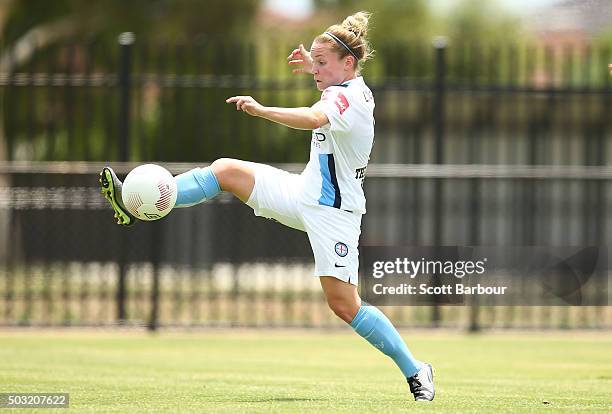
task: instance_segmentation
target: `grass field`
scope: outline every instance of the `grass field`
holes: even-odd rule
[[[417,403],[412,400],[406,383],[392,361],[347,329],[343,331],[210,330],[203,332],[164,332],[153,335],[141,332],[70,330],[18,330],[0,331],[0,392],[70,392],[70,412],[263,412],[267,413],[322,412],[381,412],[492,413],[541,412],[545,413],[612,412],[612,333],[574,332],[527,333],[507,332],[471,335],[449,332],[420,331],[403,333],[414,353],[436,367],[437,394],[434,403]]]

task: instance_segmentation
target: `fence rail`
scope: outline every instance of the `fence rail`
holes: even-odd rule
[[[311,79],[280,79],[265,77],[259,77],[228,75],[187,75],[167,74],[163,75],[153,73],[132,75],[130,81],[136,85],[145,86],[149,85],[164,88],[195,88],[236,89],[236,88],[285,90],[291,88],[307,88],[311,86]],[[119,76],[115,74],[101,73],[97,74],[37,73],[26,73],[20,72],[12,74],[0,72],[0,86],[41,87],[120,87]],[[489,83],[478,84],[468,81],[445,81],[445,88],[449,91],[476,94],[583,94],[606,95],[612,93],[609,88],[599,86],[581,85],[523,85],[501,84],[493,81]],[[431,91],[434,81],[407,77],[389,77],[375,83],[378,91],[395,90],[408,90],[416,92]]]
[[[514,179],[541,179],[584,180],[608,180],[612,178],[612,166],[550,165],[514,165],[452,164],[374,164],[368,165],[367,176],[373,178],[446,178],[450,179],[471,178]],[[80,162],[26,162],[0,162],[0,174],[67,174],[94,175],[100,172],[102,168],[110,163]],[[163,166],[176,175],[197,167],[206,167],[208,163],[184,163],[162,162]],[[126,174],[141,163],[112,162],[112,167],[117,173]],[[292,163],[270,165],[294,173],[300,173],[304,168],[306,164]]]

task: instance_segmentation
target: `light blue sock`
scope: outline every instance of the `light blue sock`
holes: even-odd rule
[[[175,204],[175,208],[189,207],[211,199],[218,195],[222,191],[218,182],[210,166],[203,168],[196,168],[175,177],[175,181],[177,185],[177,199]]]
[[[389,320],[380,310],[373,306],[367,305],[362,305],[350,325],[355,331],[379,350],[394,360],[404,375],[408,378],[416,374],[422,366],[422,363],[414,358],[396,329]]]

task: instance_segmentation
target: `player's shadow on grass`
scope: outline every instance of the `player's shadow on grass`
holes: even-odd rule
[[[259,403],[280,402],[290,402],[313,401],[323,401],[323,399],[313,398],[306,398],[284,397],[270,397],[272,398],[250,399],[235,399],[231,402],[250,403]],[[222,402],[228,402],[227,400]]]

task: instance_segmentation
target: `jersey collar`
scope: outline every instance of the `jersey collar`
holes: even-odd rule
[[[358,76],[354,78],[346,81],[340,84],[334,85],[332,86],[346,87],[344,88],[348,87],[351,82],[356,80],[361,77],[359,76]]]

